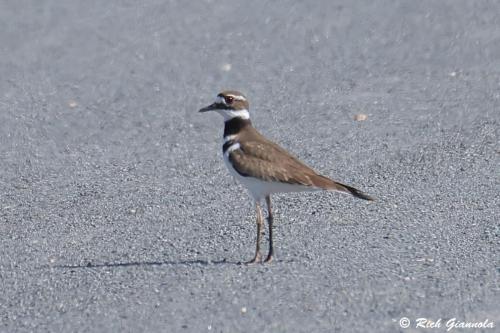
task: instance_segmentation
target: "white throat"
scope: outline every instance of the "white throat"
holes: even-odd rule
[[[232,119],[235,118],[247,119],[250,119],[249,111],[245,109],[239,110],[230,110],[224,109],[226,110],[216,110],[219,114],[223,116],[225,122]]]

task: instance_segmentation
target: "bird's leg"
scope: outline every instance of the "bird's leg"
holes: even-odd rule
[[[256,250],[254,258],[248,262],[247,263],[247,264],[251,264],[259,262],[261,260],[260,247],[260,243],[262,234],[262,230],[263,220],[261,207],[259,202],[256,202],[256,206],[257,224],[257,233],[256,246]]]
[[[273,216],[271,206],[271,198],[269,194],[267,197],[266,195],[266,200],[268,212],[268,217],[269,237],[269,250],[268,255],[264,262],[271,262],[273,259],[274,250],[273,249]]]

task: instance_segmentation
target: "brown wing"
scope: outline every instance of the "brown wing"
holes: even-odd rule
[[[239,141],[240,149],[232,151],[229,155],[229,159],[236,171],[243,176],[254,177],[266,181],[273,181],[315,187],[347,193],[359,198],[372,201],[373,198],[359,190],[350,186],[336,182],[328,178],[318,174],[312,169],[290,154],[284,149],[278,145],[266,139],[257,132],[253,131],[247,134],[247,138],[254,139]]]
[[[315,186],[313,178],[318,177],[316,172],[293,156],[277,145],[269,141],[262,141],[258,141],[240,142],[240,149],[234,151],[230,153],[229,158],[234,167],[237,172],[244,176],[249,176],[268,181],[273,181],[310,186]]]
[[[229,155],[229,159],[236,171],[243,176],[257,178],[266,181],[273,181],[314,187],[347,193],[361,199],[373,201],[374,198],[353,187],[336,182],[319,174],[277,145],[269,141],[265,142],[254,142],[250,142],[240,143],[240,149],[234,150]]]

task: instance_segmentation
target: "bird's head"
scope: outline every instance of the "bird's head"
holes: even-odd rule
[[[216,96],[215,102],[199,110],[201,112],[215,111],[224,117],[225,121],[235,118],[249,119],[249,104],[245,96],[241,93],[237,91],[223,91]]]

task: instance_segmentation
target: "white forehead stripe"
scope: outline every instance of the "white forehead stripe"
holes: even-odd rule
[[[217,96],[215,100],[215,103],[221,104],[219,103],[225,104],[225,101],[223,97],[221,96]]]
[[[246,101],[246,98],[245,97],[240,95],[236,95],[228,94],[228,96],[233,97],[233,99],[241,101]]]

